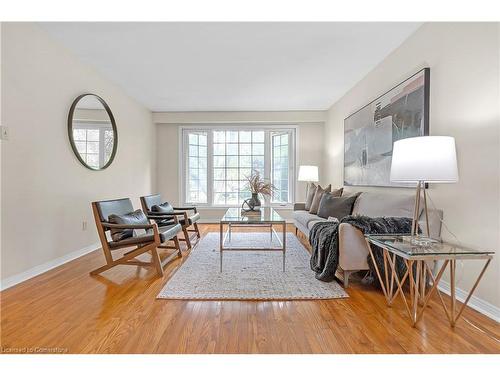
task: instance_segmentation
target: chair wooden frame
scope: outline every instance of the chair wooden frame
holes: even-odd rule
[[[158,226],[155,222],[147,224],[133,225],[117,224],[113,224],[101,221],[98,206],[98,202],[92,202],[92,208],[96,225],[102,248],[107,264],[90,272],[90,275],[97,275],[117,265],[129,265],[154,267],[159,277],[163,277],[163,267],[175,258],[182,257],[179,241],[176,235],[164,243],[161,242]],[[113,228],[120,229],[140,229],[153,231],[153,241],[149,240],[138,244],[125,244],[121,246],[111,247],[105,232]],[[178,251],[167,257],[162,261],[159,255],[157,248],[174,249]],[[117,259],[113,259],[112,251],[135,246],[136,248],[123,254],[123,256]],[[136,257],[147,252],[151,252],[151,262],[139,261]],[[164,244],[168,241],[173,241],[173,246]],[[176,216],[173,223],[178,224]]]
[[[145,213],[150,220],[168,220],[174,217],[179,216],[183,216],[183,224],[181,223],[182,230],[185,238],[180,238],[177,240],[185,242],[188,250],[192,249],[192,241],[196,239],[199,240],[201,237],[198,225],[196,222],[190,223],[187,211],[193,211],[196,215],[197,211],[197,207],[173,207],[174,211],[167,213],[162,213],[150,211],[148,206],[144,198],[146,197],[141,197],[140,199],[142,208]],[[189,232],[190,233],[195,233],[194,235],[190,236]],[[189,229],[192,225],[194,229]]]
[[[182,229],[184,234],[184,238],[179,240],[185,241],[187,245],[188,249],[191,249],[193,240],[199,240],[201,237],[198,225],[199,224],[195,222],[189,225],[189,219],[187,215],[187,211],[193,211],[196,215],[197,211],[197,207],[174,207],[174,210],[181,211],[179,212],[184,212],[184,225],[182,225]],[[189,233],[194,233],[194,236],[189,236]],[[194,229],[189,229],[192,225]]]

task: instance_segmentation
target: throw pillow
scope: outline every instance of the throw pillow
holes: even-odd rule
[[[167,202],[166,202],[159,205],[154,205],[150,208],[153,212],[162,213],[169,213],[174,211],[173,207]]]
[[[305,210],[308,211],[309,211],[315,194],[316,193],[317,185],[311,182],[309,184],[308,182],[307,195],[305,203]]]
[[[319,203],[323,194],[326,192],[330,192],[331,190],[331,185],[329,185],[324,189],[319,185],[318,184],[309,212],[312,214],[317,214],[318,209],[319,207]]]
[[[139,209],[135,211],[127,214],[121,215],[113,214],[108,216],[108,222],[112,224],[123,224],[128,225],[141,224],[149,224],[148,220],[142,210]],[[121,229],[111,228],[111,236],[114,241],[120,241],[130,237],[133,237],[134,233],[133,229]]]
[[[344,197],[334,196],[330,193],[325,193],[322,197],[319,206],[318,212],[318,216],[323,218],[336,217],[339,221],[346,216],[351,215],[354,205],[359,194]]]

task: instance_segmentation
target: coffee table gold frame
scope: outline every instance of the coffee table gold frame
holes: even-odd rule
[[[432,295],[436,292],[451,326],[455,326],[483,276],[491,261],[492,255],[486,253],[470,254],[439,254],[409,255],[403,252],[399,252],[380,241],[374,241],[370,236],[365,236],[371,258],[383,292],[390,308],[398,294],[400,295],[414,327],[422,317]],[[456,300],[456,261],[468,259],[485,260],[486,261],[473,286],[458,312]],[[447,267],[449,266],[451,307],[448,308],[438,288],[439,283]],[[385,271],[383,279],[372,251],[371,243],[382,248],[384,268],[386,271],[389,264],[390,276]],[[396,260],[398,256],[403,258],[406,267],[406,271],[400,280],[396,271]],[[428,263],[440,260],[444,262],[435,276]],[[402,287],[409,278],[409,302]],[[426,277],[431,281],[430,286]]]

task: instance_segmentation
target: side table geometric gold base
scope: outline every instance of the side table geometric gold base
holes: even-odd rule
[[[454,327],[464,310],[490,263],[494,253],[490,251],[479,251],[443,242],[437,242],[423,246],[415,244],[409,241],[407,235],[366,235],[365,237],[373,264],[383,292],[390,307],[399,293],[414,327],[421,318],[432,296],[437,293],[451,326]],[[486,262],[458,313],[456,301],[456,260],[470,260],[472,259],[480,260],[484,258]],[[448,308],[437,286],[445,271],[449,267],[450,279],[450,286],[451,308]],[[383,250],[383,258],[384,270],[391,270],[390,275],[386,271],[382,277],[370,244],[376,245]],[[406,267],[405,273],[400,278],[396,271],[396,257],[402,258]],[[444,261],[435,277],[429,264],[437,261]],[[403,289],[406,280],[409,280],[409,296],[407,297]]]

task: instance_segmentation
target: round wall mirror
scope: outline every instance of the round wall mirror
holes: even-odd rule
[[[70,109],[68,119],[68,133],[71,146],[78,160],[86,167],[93,170],[101,170],[107,168],[112,162],[115,156],[117,148],[117,133],[116,124],[112,113],[109,107],[101,97],[93,94],[84,94],[77,97],[74,101]]]

